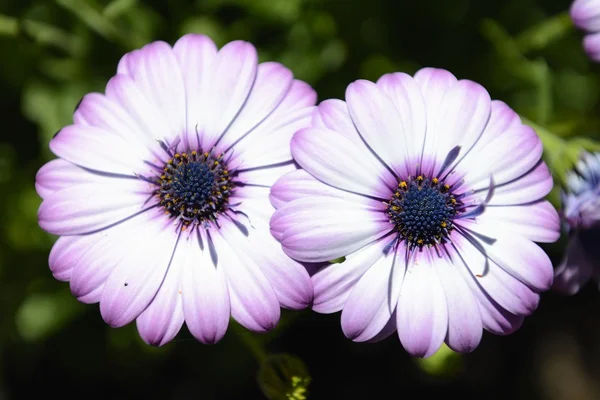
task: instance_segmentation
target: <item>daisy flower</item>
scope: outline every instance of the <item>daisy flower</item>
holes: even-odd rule
[[[83,303],[100,303],[101,316],[110,326],[119,327],[136,320],[138,331],[147,344],[162,345],[170,341],[184,324],[200,342],[213,343],[221,339],[227,329],[230,317],[252,331],[265,331],[274,327],[280,318],[280,306],[293,309],[306,307],[312,300],[312,282],[303,266],[287,257],[269,231],[269,218],[274,210],[269,201],[269,188],[280,175],[295,169],[288,144],[295,130],[308,125],[317,94],[305,83],[294,79],[290,70],[275,62],[258,63],[256,48],[244,41],[233,41],[219,50],[207,36],[193,34],[184,36],[172,47],[160,40],[123,56],[118,65],[117,74],[109,80],[104,93],[87,93],[75,111],[72,125],[64,127],[50,142],[50,150],[59,157],[43,166],[37,174],[36,187],[43,200],[38,213],[40,227],[59,237],[49,256],[51,273],[60,281],[69,281],[72,293]]]
[[[313,309],[321,313],[341,312],[341,326],[346,336],[358,342],[379,340],[397,331],[402,344],[411,355],[426,357],[432,355],[444,341],[456,352],[470,352],[479,344],[483,328],[498,335],[514,332],[538,305],[539,293],[550,288],[554,276],[549,256],[534,242],[554,242],[559,234],[558,212],[543,198],[553,187],[550,172],[541,159],[542,145],[534,130],[522,124],[517,114],[501,101],[492,101],[485,88],[469,80],[458,80],[446,70],[425,68],[413,77],[403,73],[384,74],[376,83],[360,79],[348,86],[345,100],[325,100],[313,113],[312,126],[295,133],[290,146],[295,160],[303,169],[288,173],[271,188],[271,202],[278,209],[271,219],[271,231],[281,242],[285,252],[294,259],[315,263],[346,256],[345,262],[326,265],[312,276],[315,293]]]
[[[600,241],[600,153],[590,154],[584,152],[574,171],[570,172],[567,177],[567,189],[561,193],[562,201],[562,215],[563,225],[569,238],[565,257],[555,272],[554,288],[562,293],[571,295],[577,293],[584,284],[592,277],[600,283],[600,251],[597,246]]]
[[[588,33],[584,38],[583,43],[584,50],[592,60],[599,62],[600,60],[600,0],[575,0],[572,4],[570,11],[571,19],[576,26]]]

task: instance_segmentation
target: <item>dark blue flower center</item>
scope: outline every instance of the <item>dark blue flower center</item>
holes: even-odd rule
[[[387,204],[387,212],[390,219],[401,238],[406,241],[409,248],[429,246],[446,242],[454,226],[452,221],[457,213],[457,202],[454,196],[450,193],[449,186],[442,183],[436,178],[430,179],[419,176],[414,179],[410,178],[405,181],[401,181],[391,200]]]
[[[162,175],[156,178],[155,183],[159,186],[156,191],[160,201],[160,205],[164,207],[166,213],[180,220],[184,226],[207,221],[215,221],[218,215],[227,208],[229,196],[233,189],[231,178],[221,155],[217,156],[211,153],[201,153],[194,151],[190,153],[179,153],[169,160],[163,169]]]

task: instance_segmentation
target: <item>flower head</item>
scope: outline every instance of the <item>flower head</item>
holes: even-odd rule
[[[282,174],[296,169],[288,145],[293,132],[307,125],[317,96],[307,84],[294,79],[290,70],[275,62],[258,63],[256,49],[248,42],[234,41],[219,50],[207,36],[186,34],[173,47],[158,41],[123,56],[115,76],[107,84],[105,94],[93,93],[85,95],[74,114],[74,124],[63,128],[50,142],[50,149],[59,157],[43,166],[37,174],[36,188],[43,200],[38,213],[41,228],[60,236],[50,254],[49,265],[56,279],[70,282],[72,293],[83,303],[99,303],[102,316],[109,325],[119,327],[135,320],[143,340],[159,346],[173,339],[185,322],[190,332],[201,342],[214,343],[225,334],[230,316],[249,329],[262,332],[273,327],[280,317],[280,307],[303,308],[312,301],[312,286],[305,268],[285,255],[269,231],[268,222],[273,210],[268,198],[270,185]]]
[[[600,0],[575,0],[572,4],[570,11],[571,19],[576,26],[588,33],[585,37],[583,43],[584,48],[589,57],[595,61],[600,61]]]
[[[568,174],[566,190],[562,192],[562,217],[565,230],[569,236],[566,254],[556,271],[554,286],[555,289],[566,294],[575,294],[591,277],[600,282],[600,250],[598,246],[600,238],[600,153],[591,154],[583,153],[581,158],[577,164],[576,169]]]
[[[498,334],[511,334],[538,305],[539,293],[550,288],[554,275],[549,258],[535,242],[553,242],[559,237],[559,215],[543,197],[552,189],[552,177],[541,159],[542,145],[534,130],[522,124],[517,114],[501,101],[492,101],[484,87],[467,80],[458,80],[446,70],[426,68],[411,76],[399,72],[382,76],[376,84],[362,79],[349,85],[345,100],[325,100],[314,112],[312,126],[296,132],[291,143],[293,157],[303,169],[288,173],[273,186],[270,200],[278,208],[271,220],[271,231],[281,242],[286,253],[297,260],[316,263],[346,256],[345,262],[325,265],[312,276],[315,291],[314,310],[325,314],[342,310],[341,325],[346,336],[356,341],[377,341],[397,331],[404,347],[415,356],[431,356],[444,340],[454,351],[470,352],[479,344],[483,329]]]

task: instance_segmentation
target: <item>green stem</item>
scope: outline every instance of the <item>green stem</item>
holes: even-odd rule
[[[250,352],[254,357],[260,366],[267,358],[267,353],[264,348],[262,344],[257,340],[254,334],[245,330],[241,326],[234,322],[231,326],[236,333],[239,339]]]
[[[519,48],[522,53],[543,49],[552,43],[564,37],[572,32],[574,27],[569,14],[567,10],[550,18],[545,20],[538,24],[526,30],[516,37],[516,41]]]

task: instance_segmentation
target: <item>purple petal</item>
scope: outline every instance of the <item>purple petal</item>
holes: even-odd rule
[[[234,41],[227,44],[219,51],[213,64],[212,77],[209,94],[210,101],[206,104],[207,108],[206,112],[209,117],[204,126],[201,144],[201,149],[211,149],[225,132],[231,123],[236,117],[246,102],[256,78],[257,70],[257,55],[256,50],[252,44],[242,41]]]
[[[412,165],[420,163],[423,146],[425,140],[426,130],[427,116],[424,99],[419,86],[410,75],[403,73],[393,73],[383,75],[377,82],[377,86],[390,98],[398,111],[402,122],[402,126],[396,128],[396,135],[403,135],[407,148],[407,159],[405,162],[412,172]]]
[[[139,124],[137,120],[127,111],[125,107],[115,100],[97,93],[93,93],[85,95],[74,114],[74,120],[77,125],[84,125],[98,128],[104,131],[108,131],[121,138],[132,146],[139,147],[144,147],[140,153],[141,157],[145,159],[154,159],[152,151],[157,149],[155,140],[145,130],[145,126]]]
[[[279,63],[271,62],[266,62],[258,65],[256,76],[256,80],[249,95],[240,112],[230,126],[220,142],[220,146],[225,149],[230,148],[247,134],[253,138],[260,130],[257,126],[268,122],[272,113],[280,104],[291,88],[293,80],[293,75],[291,71]],[[265,133],[270,133],[270,130]]]
[[[74,267],[77,263],[87,251],[90,246],[97,240],[99,234],[79,236],[62,236],[57,239],[52,248],[49,255],[49,267],[53,275],[57,280],[64,281],[69,281]]]
[[[137,179],[110,179],[103,183],[88,183],[69,187],[53,194],[43,201],[38,212],[39,224],[41,228],[53,234],[62,235],[82,234],[98,230],[138,213],[152,204],[144,204],[152,192],[148,183]]]
[[[411,121],[403,120],[393,101],[382,89],[372,82],[364,80],[357,80],[349,85],[346,91],[346,98],[351,117],[361,136],[369,147],[380,157],[383,162],[402,177],[408,176],[407,162],[416,162],[409,158],[413,150],[412,135],[418,135],[418,132],[411,132]]]
[[[135,146],[126,141],[119,135],[113,132],[89,126],[77,125],[71,125],[62,129],[50,142],[50,150],[59,157],[79,166],[103,172],[132,176],[136,173],[143,173],[148,167],[144,163],[147,153],[143,146]]]
[[[574,234],[569,239],[565,255],[561,263],[557,268],[554,282],[553,289],[567,295],[572,295],[577,293],[581,288],[591,278],[594,268],[592,262],[582,243],[579,238],[578,234]]]
[[[519,280],[503,270],[493,261],[485,256],[467,240],[461,237],[457,237],[453,239],[453,243],[467,267],[470,273],[463,275],[467,281],[475,279],[476,284],[471,286],[477,286],[478,290],[483,290],[492,300],[511,314],[522,315],[530,315],[537,307],[539,303],[540,295]]]
[[[183,310],[187,327],[194,336],[203,343],[212,344],[221,340],[227,330],[231,313],[229,294],[223,265],[219,263],[216,267],[211,259],[209,239],[206,235],[193,234],[183,239],[180,243],[186,253],[185,260],[182,260],[183,276]]]
[[[546,253],[536,244],[522,236],[517,232],[503,229],[491,221],[478,220],[478,223],[468,223],[462,220],[460,223],[468,228],[485,236],[490,237],[496,240],[491,244],[486,241],[480,241],[489,258],[499,265],[504,270],[536,291],[544,291],[549,289],[552,284],[553,278],[553,270],[551,262]]]
[[[313,127],[330,129],[344,136],[355,144],[356,147],[360,149],[363,157],[369,159],[371,164],[377,171],[377,175],[390,187],[395,187],[398,182],[391,172],[377,159],[373,152],[366,147],[365,143],[357,130],[350,116],[346,102],[336,99],[329,99],[320,103],[313,115]]]
[[[86,247],[87,251],[76,263],[71,274],[70,287],[72,292],[81,302],[93,304],[99,302],[102,294],[102,289],[107,279],[124,256],[130,251],[132,238],[142,236],[147,228],[148,217],[138,216],[115,226],[94,234],[82,236],[83,237],[91,236],[94,240]]]
[[[483,220],[488,220],[493,223],[501,225],[504,230],[517,232],[522,236],[532,241],[549,243],[554,242],[560,237],[560,220],[557,212],[549,201],[541,201],[539,202],[526,205],[495,207],[487,207],[484,213],[479,218]]]
[[[485,88],[474,82],[467,80],[460,80],[449,88],[439,106],[434,124],[431,131],[428,127],[428,135],[433,136],[435,152],[436,168],[439,168],[450,151],[457,146],[461,146],[458,160],[450,164],[450,170],[453,164],[458,164],[464,156],[469,154],[469,152],[483,134],[491,114],[491,99]],[[432,173],[439,173],[435,169]]]
[[[152,220],[148,219],[147,228],[142,235],[138,235],[130,239],[131,249],[120,261],[108,278],[105,284],[100,301],[100,311],[105,322],[113,327],[118,327],[126,325],[135,319],[141,314],[156,295],[169,270],[170,263],[175,247],[177,239],[177,234],[170,223],[166,225],[158,220]]]
[[[186,239],[182,238],[178,245],[169,269],[156,295],[144,311],[137,317],[136,322],[138,331],[142,339],[148,344],[156,346],[162,346],[171,341],[177,334],[180,330],[184,322],[184,312],[182,302],[182,276],[185,263],[189,256],[189,249],[182,242]]]
[[[570,10],[570,15],[575,25],[584,30],[594,32],[600,31],[600,6],[597,0],[575,0],[572,4]]]
[[[449,90],[457,81],[454,75],[447,71],[442,69],[430,68],[423,68],[414,75],[415,82],[420,86],[421,92],[425,102],[427,122],[426,124],[427,128],[423,150],[423,154],[435,154],[437,139],[434,128],[438,118],[440,106],[444,97]]]
[[[290,149],[290,142],[294,134],[300,129],[308,127],[312,118],[312,108],[308,107],[289,111],[285,116],[275,120],[266,122],[235,146],[234,154],[230,163],[240,163],[238,169],[242,171],[248,169],[263,167],[282,163],[292,161],[292,155]]]
[[[518,179],[509,183],[502,185],[497,185],[494,190],[494,194],[488,205],[507,205],[526,204],[537,201],[545,197],[551,190],[553,186],[553,180],[549,170],[545,163],[539,162],[536,167],[526,173]],[[481,197],[485,197],[485,190],[479,193]]]
[[[253,221],[256,229],[250,231],[249,237],[250,241],[250,252],[246,255],[255,259],[273,288],[281,305],[286,308],[291,309],[302,309],[307,307],[313,300],[313,286],[307,271],[301,264],[289,258],[283,251],[280,245],[268,231],[268,224],[265,220],[264,226],[259,226]]]
[[[397,304],[406,267],[402,259],[404,251],[400,257],[396,257],[396,253],[392,251],[381,256],[365,273],[351,291],[344,305],[341,317],[342,330],[347,337],[357,342],[368,341],[377,335],[386,325],[391,318]]]
[[[207,36],[198,34],[187,34],[182,37],[174,44],[173,51],[178,61],[182,74],[185,86],[187,123],[186,124],[186,144],[189,149],[200,149],[200,139],[197,134],[205,132],[204,125],[210,117],[208,104],[213,100],[210,94],[210,86],[214,69],[213,64],[217,55],[217,48],[213,41]]]
[[[316,272],[312,277],[314,292],[313,310],[320,313],[333,313],[341,310],[355,285],[368,269],[379,259],[383,256],[383,251],[388,242],[384,240],[380,240],[347,256],[345,261],[341,263],[330,264]]]
[[[598,62],[600,61],[600,33],[592,33],[594,34],[589,34],[585,36],[583,42],[583,46],[585,51],[592,60]],[[598,23],[600,24],[600,20]]]
[[[294,135],[291,142],[291,150],[294,158],[305,170],[318,179],[329,185],[351,192],[379,197],[388,200],[394,191],[386,185],[385,177],[378,174],[379,170],[374,166],[374,162],[365,155],[368,150],[359,148],[351,141],[342,135],[334,131],[323,129],[308,128],[301,130]]]
[[[416,258],[407,269],[401,291],[397,311],[397,322],[398,332],[402,345],[412,356],[421,357],[428,357],[434,354],[439,349],[445,338],[448,330],[448,314],[445,294],[436,270],[436,263],[430,251],[426,250],[413,256]]]
[[[499,136],[476,154],[472,153],[459,167],[469,172],[464,177],[466,187],[473,190],[483,189],[489,186],[490,176],[493,176],[494,182],[498,185],[506,183],[520,177],[536,165],[540,159],[543,149],[541,141],[533,129],[522,124],[520,127],[512,129]]]
[[[184,87],[184,82],[181,69],[171,47],[166,42],[156,41],[145,46],[136,53],[134,57],[128,59],[129,72],[138,89],[148,101],[152,103],[164,118],[167,124],[167,129],[162,133],[162,137],[170,141],[181,134],[185,130],[186,118],[186,95]]]
[[[152,100],[147,98],[133,79],[133,78],[127,75],[117,75],[110,79],[106,87],[106,97],[113,102],[120,105],[124,109],[139,128],[140,131],[144,133],[146,137],[142,143],[154,143],[156,146],[156,140],[164,140],[165,136],[171,130],[165,117],[161,111]]]
[[[258,261],[249,256],[251,245],[247,237],[243,235],[233,223],[224,219],[220,229],[213,237],[219,264],[223,268],[227,277],[231,306],[231,315],[239,323],[248,329],[257,332],[265,332],[275,327],[280,317],[280,305],[274,290],[262,271]]]
[[[271,230],[276,238],[278,231],[285,252],[291,257],[300,261],[313,262],[327,261],[350,254],[381,237],[391,231],[392,227],[384,212],[372,210],[334,198],[316,197],[300,199],[289,203],[276,211],[271,220]]]
[[[481,276],[476,276],[469,270],[472,266],[473,259],[465,252],[461,247],[460,254],[456,254],[456,257],[460,258],[467,264],[467,268],[461,265],[457,269],[465,280],[476,299],[480,310],[483,328],[495,334],[502,335],[506,335],[515,332],[522,324],[524,320],[523,316],[513,314],[506,310],[494,300],[494,294],[485,288],[490,286],[485,283]],[[518,299],[519,295],[518,290],[511,294],[514,299]],[[534,293],[537,297],[536,304],[540,296]],[[498,272],[502,270],[496,267]],[[513,277],[513,281],[517,282]],[[526,287],[522,283],[521,286]]]
[[[105,183],[112,178],[99,174],[92,173],[61,159],[55,159],[42,166],[38,171],[36,177],[36,192],[44,199],[48,197],[54,193],[66,188],[79,184],[96,182]]]
[[[448,346],[453,350],[460,353],[468,353],[474,350],[478,345],[482,336],[482,321],[478,304],[471,291],[457,269],[461,267],[462,260],[458,259],[451,261],[444,256],[434,259],[433,261],[444,290],[446,297],[446,302],[448,309],[448,332],[445,340]]]
[[[358,195],[337,189],[331,186],[327,185],[316,179],[304,170],[295,170],[285,175],[275,183],[271,189],[270,198],[271,203],[277,208],[281,207],[286,203],[294,200],[306,197],[317,197],[319,196],[337,198],[341,199],[347,202],[354,203],[368,207],[370,206],[376,209],[381,209],[381,202],[367,197]]]

